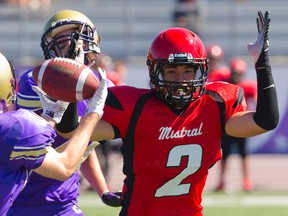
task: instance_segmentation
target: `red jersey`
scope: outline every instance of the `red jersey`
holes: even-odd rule
[[[123,171],[126,176],[123,188],[123,203],[120,215],[135,216],[145,216],[149,215],[158,216],[202,216],[202,194],[209,168],[215,164],[221,157],[220,139],[225,122],[236,112],[244,110],[246,105],[241,88],[231,84],[221,82],[208,84],[205,93],[198,99],[190,104],[184,112],[180,114],[175,112],[161,101],[149,89],[142,89],[126,86],[110,87],[102,119],[113,125],[116,136],[123,138],[123,144],[121,150],[124,160]]]

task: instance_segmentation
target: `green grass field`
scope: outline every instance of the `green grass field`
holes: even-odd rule
[[[288,216],[288,192],[257,192],[241,193],[243,192],[235,193],[216,193],[206,192],[203,197],[204,215],[207,216],[269,216],[273,215],[278,216]],[[80,195],[79,204],[81,209],[85,212],[86,216],[114,216],[118,215],[120,208],[108,207],[101,203],[101,201],[94,192],[84,192]]]

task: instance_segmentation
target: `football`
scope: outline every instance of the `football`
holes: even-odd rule
[[[33,69],[32,74],[34,80],[39,87],[49,96],[55,99],[70,102],[75,102],[91,98],[96,90],[98,89],[100,81],[99,80],[91,69],[85,65],[77,62],[71,59],[57,57],[45,61],[41,64],[37,66]]]

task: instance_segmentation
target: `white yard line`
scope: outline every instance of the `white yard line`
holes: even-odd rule
[[[221,197],[215,196],[207,196],[203,198],[203,206],[219,206],[223,207],[228,206],[226,207],[237,206],[248,206],[246,207],[253,206],[288,206],[288,197],[284,196],[274,196],[276,195],[270,196],[256,196],[252,195],[250,196],[245,196],[241,197],[233,196],[219,196]]]
[[[276,195],[266,196],[257,196],[253,195],[241,196],[228,195],[218,196],[214,196],[204,195],[202,205],[205,207],[215,206],[220,207],[226,207],[241,206],[245,207],[254,206],[288,206],[288,196],[281,195],[277,196]],[[93,196],[89,195],[88,196],[84,195],[80,195],[79,202],[79,206],[82,207],[96,207],[105,206],[97,195]]]

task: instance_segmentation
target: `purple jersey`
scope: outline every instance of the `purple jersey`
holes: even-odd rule
[[[17,99],[16,108],[19,109],[19,108],[31,110],[35,111],[40,109],[40,112],[38,113],[42,113],[41,104],[40,98],[39,97],[36,92],[32,89],[32,86],[36,85],[34,80],[32,76],[32,70],[30,70],[26,72],[21,76],[19,81],[18,84]]]
[[[24,189],[20,194],[8,212],[7,216],[11,215],[15,216],[19,215],[39,215],[43,216],[58,215],[81,215],[81,211],[77,209],[77,199],[79,195],[80,177],[78,172],[77,172],[64,182],[44,177],[34,173],[31,174],[29,181]],[[36,93],[33,91],[32,86],[36,85],[33,79],[31,71],[28,71],[21,76],[18,87],[17,102],[17,108],[23,108],[37,110],[41,109],[41,103],[36,102],[40,100]],[[78,102],[78,112],[79,116],[83,116],[86,109],[87,101]],[[59,136],[57,136],[52,146],[56,149],[62,145],[67,140]],[[84,161],[96,145],[92,142],[88,147],[83,158]]]
[[[0,115],[0,177],[0,215],[4,215],[13,202],[24,187],[28,179],[32,169],[38,168],[42,163],[48,148],[54,140],[56,134],[53,128],[43,119],[34,113],[29,111],[20,109],[21,110],[8,112]]]

